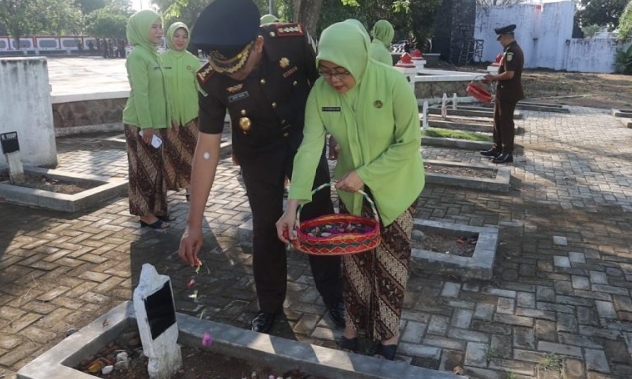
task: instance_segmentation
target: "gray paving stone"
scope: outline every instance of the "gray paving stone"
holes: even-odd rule
[[[583,253],[575,252],[570,252],[568,253],[569,257],[569,260],[574,263],[586,263],[585,256]]]
[[[467,344],[464,362],[465,366],[483,367],[481,368],[487,367],[487,353],[489,349],[489,345],[488,344],[472,342],[468,342]]]
[[[421,323],[413,321],[408,321],[401,336],[401,341],[405,342],[418,343],[421,341],[427,325],[425,323]]]
[[[592,286],[592,290],[594,291],[603,292],[625,296],[629,296],[629,292],[626,288],[610,286],[606,285],[594,284]]]
[[[486,320],[491,320],[494,313],[495,308],[494,304],[480,303],[476,305],[475,311],[473,317],[476,318]]]
[[[562,246],[566,246],[568,245],[567,238],[563,236],[554,236],[553,238],[553,242],[555,245]]]
[[[540,320],[536,320],[535,324],[535,328],[534,330],[536,335],[539,340],[543,340],[557,342],[556,323],[552,321]]]
[[[422,342],[425,345],[438,347],[444,349],[457,350],[464,351],[466,344],[463,340],[456,340],[443,337],[435,336],[431,335],[425,337]]]
[[[578,330],[578,324],[577,320],[574,315],[570,314],[562,313],[557,313],[557,332],[567,332],[576,333]]]
[[[539,351],[553,353],[563,355],[568,355],[577,357],[582,359],[582,353],[581,348],[574,346],[567,345],[556,343],[549,342],[545,341],[539,341],[538,343],[537,350]]]
[[[554,256],[554,264],[556,267],[567,268],[571,268],[571,266],[569,258],[564,256]]]
[[[563,371],[565,378],[570,379],[586,379],[586,373],[584,367],[584,362],[576,359],[565,359],[563,363]]]
[[[533,318],[529,317],[517,316],[501,314],[497,314],[493,317],[496,322],[519,326],[532,326],[534,322]]]
[[[461,329],[465,329],[469,328],[472,318],[473,312],[469,310],[458,309],[460,310],[455,311],[452,321],[451,326],[457,328]]]
[[[499,313],[509,314],[513,314],[515,309],[515,300],[512,298],[499,298],[497,304],[497,310],[495,310]]]
[[[611,302],[599,301],[595,301],[598,313],[601,318],[607,318],[605,319],[612,318],[612,319],[617,318],[617,317],[615,309],[612,303]]]
[[[550,287],[541,286],[537,286],[537,288],[536,297],[537,301],[543,301],[548,302],[555,301],[555,291]]]
[[[489,340],[489,336],[485,333],[468,330],[462,329],[450,328],[448,332],[448,337],[454,339],[459,339],[467,341],[476,342],[487,343]]]
[[[446,317],[434,315],[431,318],[430,322],[428,326],[428,333],[439,335],[446,335],[450,320]]]
[[[518,292],[517,296],[516,303],[518,307],[527,308],[535,308],[536,304],[536,298],[534,293],[526,292]]]
[[[517,308],[515,312],[517,316],[523,316],[541,319],[554,320],[556,319],[555,313],[551,311],[545,311],[537,309],[527,308]]]
[[[516,291],[507,290],[490,287],[486,287],[482,289],[482,292],[486,294],[500,296],[500,297],[515,298],[516,296]]]
[[[518,327],[514,327],[513,346],[519,348],[524,349],[535,350],[536,346],[535,341],[535,333],[532,328]]]
[[[458,297],[460,290],[460,283],[448,282],[446,282],[441,293],[441,296],[448,297]]]
[[[588,277],[573,275],[572,278],[572,286],[574,289],[589,290],[590,288],[590,281]]]
[[[588,371],[596,371],[604,373],[610,373],[610,370],[606,356],[603,350],[589,349],[585,349],[585,360]]]

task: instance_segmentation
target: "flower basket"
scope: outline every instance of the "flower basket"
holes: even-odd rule
[[[299,206],[295,225],[296,237],[292,242],[294,247],[298,250],[308,254],[325,256],[353,254],[360,253],[373,249],[381,243],[380,226],[379,217],[374,203],[364,191],[358,191],[366,198],[370,205],[374,214],[373,218],[364,217],[347,214],[335,214],[325,215],[300,223],[300,215],[303,205]],[[326,183],[313,190],[312,194],[322,189],[333,185],[333,183]]]
[[[491,103],[494,98],[492,91],[488,89],[484,85],[480,84],[473,80],[468,85],[466,88],[466,92],[471,96],[483,103]],[[486,86],[489,87],[491,86]]]

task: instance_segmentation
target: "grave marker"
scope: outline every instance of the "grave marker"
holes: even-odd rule
[[[24,182],[24,171],[21,159],[20,158],[20,150],[17,130],[12,132],[4,133],[0,134],[0,141],[3,153],[7,159],[10,182],[12,184],[20,183]]]
[[[148,371],[150,379],[170,379],[182,365],[181,350],[177,343],[178,333],[178,327],[176,322],[175,307],[170,279],[167,275],[159,275],[154,267],[149,264],[143,264],[138,285],[134,291],[134,307],[144,354],[149,358]]]

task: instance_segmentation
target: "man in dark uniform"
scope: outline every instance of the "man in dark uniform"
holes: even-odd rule
[[[513,117],[516,105],[519,100],[524,99],[524,95],[521,80],[521,76],[524,64],[524,58],[523,51],[514,39],[514,31],[517,26],[512,24],[501,28],[496,28],[497,39],[504,48],[504,52],[497,75],[486,74],[485,81],[497,81],[496,94],[494,110],[494,123],[493,136],[494,144],[492,149],[480,152],[480,154],[493,158],[492,163],[513,163],[513,156],[515,129]]]
[[[275,223],[283,213],[284,177],[291,177],[294,156],[302,139],[306,101],[312,84],[318,77],[315,61],[315,48],[313,42],[302,25],[295,23],[272,23],[260,27],[259,9],[251,0],[215,0],[201,13],[192,32],[192,43],[209,54],[209,62],[198,71],[198,80],[201,90],[199,120],[200,133],[193,161],[190,194],[191,198],[187,226],[181,241],[179,254],[190,265],[197,264],[202,241],[202,224],[203,213],[219,160],[220,142],[226,109],[231,117],[233,154],[240,165],[253,217],[253,270],[260,310],[252,321],[252,330],[265,333],[269,331],[276,317],[282,310],[286,294],[287,278],[286,247],[277,237]],[[321,257],[309,255],[309,259],[315,283],[328,309],[328,313],[337,326],[344,327],[344,308],[342,302],[342,286],[341,261],[339,257]],[[329,189],[316,192],[312,202],[305,206],[301,215],[304,220],[334,212]],[[322,155],[313,187],[330,181],[327,161]]]

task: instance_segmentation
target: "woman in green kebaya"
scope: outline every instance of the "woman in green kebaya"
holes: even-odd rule
[[[368,252],[343,256],[345,289],[343,293],[346,313],[346,328],[339,344],[342,349],[356,352],[358,345],[357,338],[360,331],[364,331],[367,339],[379,341],[377,355],[392,360],[396,353],[411,251],[411,236],[417,199],[424,186],[424,171],[420,151],[421,137],[417,101],[405,77],[395,70],[377,62],[369,57],[370,44],[368,35],[352,22],[335,23],[322,32],[316,61],[321,78],[316,81],[307,101],[303,141],[295,157],[287,208],[277,223],[277,232],[280,239],[288,244],[287,234],[292,238],[298,205],[312,200],[312,185],[318,157],[322,151],[326,133],[330,132],[340,146],[334,175],[342,212],[372,217],[371,207],[358,190],[366,191],[374,200],[380,217],[382,242],[377,248]]]
[[[163,173],[164,169],[161,142],[171,124],[171,114],[163,69],[157,50],[163,36],[162,19],[158,14],[150,10],[142,10],[131,16],[128,22],[126,32],[127,38],[133,48],[126,61],[126,66],[130,88],[130,95],[123,113],[124,132],[126,137],[129,168],[129,199],[130,213],[140,217],[140,226],[158,229],[168,228],[167,186]]]
[[[370,57],[373,59],[391,66],[393,65],[393,60],[389,50],[394,36],[394,27],[386,20],[380,20],[375,23],[371,33],[373,37],[373,40],[370,46]]]
[[[170,96],[173,123],[174,127],[165,141],[164,153],[165,165],[165,173],[168,189],[177,191],[183,188],[187,189],[187,201],[188,199],[188,189],[191,177],[191,164],[197,141],[198,129],[197,121],[198,113],[198,99],[196,83],[196,73],[200,66],[199,59],[187,50],[189,43],[189,29],[184,23],[176,22],[169,27],[166,35],[167,49],[161,56],[167,80],[167,86]]]

